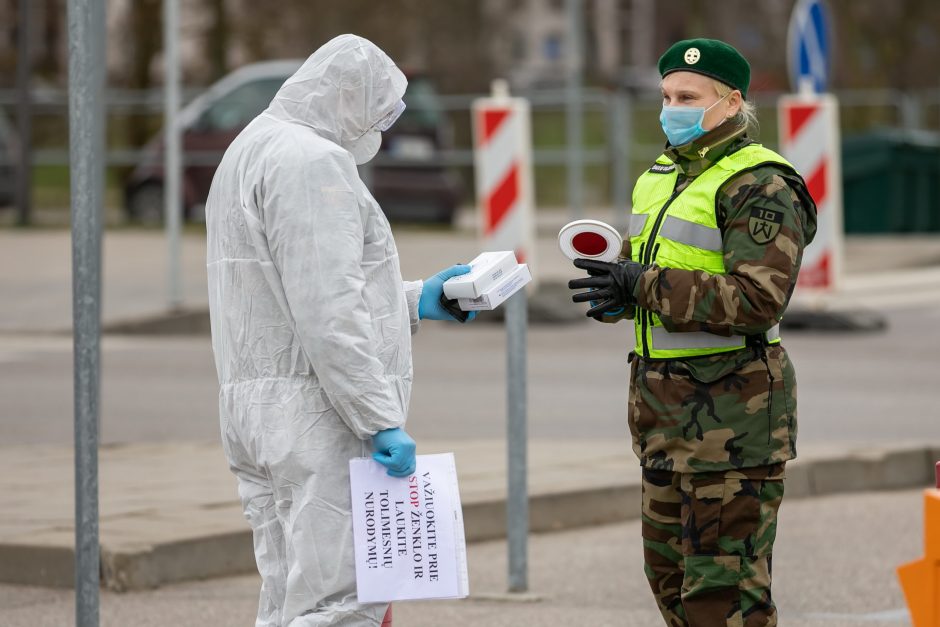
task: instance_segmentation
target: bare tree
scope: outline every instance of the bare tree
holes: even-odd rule
[[[128,37],[124,44],[128,51],[127,73],[124,82],[128,87],[136,89],[146,89],[151,87],[153,83],[152,71],[155,58],[162,52],[162,0],[134,0],[130,5],[128,16]],[[149,140],[153,130],[147,120],[141,116],[129,116],[127,129],[129,144],[135,146],[142,145]]]
[[[0,86],[11,88],[14,84],[16,75],[17,49],[18,0],[7,0],[0,5],[0,39],[0,76]]]
[[[42,0],[39,18],[41,22],[38,31],[40,38],[35,47],[35,69],[37,74],[54,82],[61,81],[64,77],[64,57],[65,15],[65,0]]]
[[[224,0],[206,0],[210,14],[210,24],[206,34],[205,41],[206,58],[209,60],[211,78],[217,78],[223,75],[229,70],[228,57],[231,30],[229,25],[228,12],[228,2]]]
[[[238,0],[237,15],[229,16],[234,38],[247,49],[250,60],[279,57],[305,57],[332,37],[344,33],[355,33],[372,40],[386,51],[406,69],[425,72],[433,76],[443,90],[452,91],[483,88],[489,82],[490,66],[481,4],[476,0],[387,0],[378,4],[372,0],[345,0],[341,3],[328,0],[283,0],[277,4],[280,11],[259,13],[250,9],[247,0]]]

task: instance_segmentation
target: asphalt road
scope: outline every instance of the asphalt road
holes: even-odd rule
[[[940,389],[937,385],[940,357],[936,328],[940,325],[940,306],[921,307],[887,312],[888,330],[875,333],[790,333],[783,339],[798,369],[800,441],[803,446],[940,439]],[[101,432],[103,442],[217,439],[217,383],[208,336],[105,336],[102,345]],[[532,326],[529,331],[529,422],[531,438],[587,438],[628,437],[625,422],[627,362],[632,329],[628,324],[600,325],[587,320],[582,323]],[[478,320],[466,326],[427,321],[414,339],[415,385],[408,428],[418,438],[501,438],[505,429],[505,331],[501,325]],[[72,346],[69,336],[0,334],[0,446],[28,443],[71,443],[73,435]]]
[[[774,559],[774,594],[780,614],[780,625],[808,627],[896,627],[910,624],[894,571],[897,565],[922,557],[922,490],[885,493],[864,493],[783,502]],[[401,627],[432,627],[468,625],[494,627],[589,625],[593,627],[652,627],[661,623],[643,574],[639,522],[629,523],[532,536],[529,547],[529,591],[542,599],[535,602],[485,600],[487,595],[500,594],[506,589],[506,547],[504,541],[469,545],[470,600],[395,604],[395,624]],[[259,582],[255,575],[167,586],[153,591],[126,594],[102,593],[101,624],[105,627],[253,625]],[[58,627],[73,623],[74,597],[71,591],[0,585],[0,624],[9,627]]]
[[[895,295],[877,287],[853,292],[874,308],[886,303],[887,331],[867,334],[788,333],[784,340],[796,365],[800,390],[800,447],[940,440],[939,350],[940,299],[935,288],[920,291],[912,284],[907,303],[899,307]],[[785,502],[775,564],[776,592],[784,626],[908,625],[893,571],[898,564],[917,558],[922,549],[920,490]],[[505,589],[505,543],[471,545],[471,587],[475,601],[400,604],[396,624],[417,627],[447,625],[620,625],[650,627],[659,621],[641,573],[638,523],[629,523],[533,537],[530,545],[531,589],[544,600],[532,603],[480,601],[479,594]],[[208,337],[107,336],[102,341],[101,441],[217,440],[216,379]],[[626,359],[633,330],[627,325],[601,325],[587,321],[565,325],[533,325],[529,331],[529,437],[563,441],[573,438],[625,438]],[[408,428],[421,445],[421,438],[503,438],[505,427],[505,332],[501,326],[480,320],[468,326],[428,322],[414,339],[416,380]],[[72,341],[67,335],[0,333],[0,447],[34,443],[72,444]],[[257,578],[244,577],[172,586],[145,593],[103,596],[103,625],[250,625],[257,597]],[[34,252],[34,258],[13,255],[32,273],[18,283],[5,275],[1,330],[59,328],[68,318],[67,255],[61,238],[37,234],[28,242],[12,241]],[[152,255],[132,256],[133,249],[150,240],[136,236],[110,240],[110,290],[113,315],[134,315],[153,310],[155,280],[140,280],[139,275],[161,267]],[[12,627],[72,624],[72,592],[0,585],[0,625]],[[451,258],[455,241],[434,241],[434,249],[411,258],[408,276],[421,276],[430,259]],[[188,249],[192,268],[200,268],[202,251],[195,244]],[[199,281],[192,280],[191,293],[205,293]],[[48,251],[63,257],[50,266]]]

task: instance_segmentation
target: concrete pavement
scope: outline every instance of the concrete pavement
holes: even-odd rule
[[[157,444],[106,445],[100,452],[100,528],[103,586],[116,591],[143,589],[173,582],[253,572],[252,539],[237,500],[234,482],[217,443],[174,442]],[[3,449],[0,466],[6,505],[0,513],[0,582],[61,587],[73,581],[73,456],[69,447],[25,446]],[[534,440],[529,446],[530,529],[536,533],[635,519],[640,513],[639,473],[624,440]],[[932,446],[923,442],[879,447],[812,447],[788,466],[787,499],[871,490],[893,490],[931,485],[935,460],[940,459],[940,440]],[[453,441],[421,441],[421,453],[454,451],[457,462],[467,538],[471,542],[505,536],[506,454],[503,440]]]
[[[901,627],[911,625],[894,571],[896,566],[922,556],[922,489],[887,492],[865,492],[811,499],[783,499],[774,557],[774,596],[782,625],[805,627]],[[635,521],[532,536],[529,543],[529,589],[540,601],[492,600],[493,595],[505,592],[507,580],[505,541],[480,542],[469,545],[470,597],[462,601],[395,603],[395,624],[399,627],[479,626],[494,627],[538,626],[543,627],[649,627],[662,624],[643,574],[639,521]],[[101,623],[103,627],[190,627],[251,625],[256,611],[259,582],[257,574],[167,585],[157,589],[116,594],[105,589],[101,597]],[[0,623],[6,627],[59,627],[73,623],[75,601],[70,590],[0,584]]]
[[[940,306],[930,306],[885,312],[889,327],[878,333],[786,332],[784,341],[796,367],[799,390],[799,451],[810,445],[835,444],[895,443],[913,440],[932,442],[940,439],[936,408],[940,402],[935,373],[940,372],[940,352],[928,331],[940,325]],[[218,438],[218,385],[208,335],[153,336],[107,335],[102,339],[101,442],[106,444],[184,440],[208,441]],[[626,324],[601,325],[585,319],[572,324],[534,324],[528,331],[529,437],[535,439],[567,441],[580,438],[626,440],[629,436],[625,422],[627,358],[632,327]],[[419,443],[428,440],[501,439],[506,433],[506,334],[501,325],[484,323],[482,319],[467,325],[428,322],[414,338],[415,381],[407,427]],[[73,436],[73,362],[71,337],[64,335],[0,335],[0,446],[53,443],[71,445]],[[467,394],[481,401],[453,405],[455,394]]]
[[[135,371],[142,344],[120,336],[105,340],[119,366],[105,382],[105,402],[116,386],[129,395],[121,412],[105,421],[105,434],[124,433],[102,449],[102,545],[105,586],[115,590],[137,589],[174,581],[243,572],[252,568],[248,530],[236,503],[234,482],[214,441],[191,439],[185,422],[197,422],[215,431],[214,385],[205,337],[199,337],[199,353],[186,352],[190,340],[166,339],[163,362],[146,353],[147,370]],[[7,361],[0,414],[0,483],[9,501],[0,512],[0,580],[59,586],[71,581],[72,451],[67,445],[24,445],[35,433],[23,417],[53,395],[47,379],[68,349],[66,334],[70,326],[69,235],[62,231],[0,231],[0,287],[0,367]],[[838,346],[826,335],[788,341],[803,375],[800,351],[819,357],[819,350],[843,361],[815,367],[808,382],[801,377],[801,398],[821,397],[806,419],[801,433],[816,434],[790,469],[789,496],[809,496],[849,490],[895,489],[929,484],[934,459],[940,458],[940,432],[928,422],[937,394],[926,381],[935,375],[936,351],[908,328],[898,335],[869,338],[866,345]],[[532,330],[530,364],[538,386],[529,392],[541,402],[532,422],[544,432],[530,443],[530,480],[533,530],[561,529],[634,518],[638,510],[637,470],[622,427],[622,354],[609,350],[620,329],[593,330],[591,343],[577,324],[564,332]],[[416,393],[411,417],[432,436],[418,439],[422,452],[455,451],[460,472],[468,537],[473,540],[498,537],[503,533],[505,454],[499,435],[502,417],[500,366],[484,377],[479,369],[503,349],[497,330],[474,330],[428,356],[444,331],[429,329],[417,337],[416,369],[426,393]],[[911,307],[936,312],[940,299],[940,237],[854,238],[847,243],[847,287],[841,306]],[[109,231],[105,238],[104,321],[112,327],[164,313],[165,246],[158,231]],[[405,277],[422,277],[457,259],[469,259],[476,253],[476,240],[467,226],[456,230],[396,229]],[[539,215],[538,275],[548,284],[570,277],[570,265],[555,251],[554,234],[568,216],[550,212]],[[183,243],[184,294],[188,307],[205,308],[204,235],[190,232]],[[456,417],[440,417],[442,381],[466,385],[488,401]],[[828,389],[813,387],[814,379],[841,368],[866,368],[855,379],[827,381]],[[593,416],[581,416],[571,390],[598,392]],[[558,356],[579,354],[597,364],[596,370],[563,368]],[[48,415],[68,433],[72,417],[67,403]],[[573,440],[566,436],[573,418],[597,439]],[[868,415],[881,429],[860,430],[844,418]],[[930,319],[899,317],[904,325],[929,326]],[[162,399],[151,396],[155,379],[166,382]],[[137,415],[146,415],[135,430],[120,430]],[[63,389],[71,389],[68,369],[61,371]],[[892,364],[907,364],[910,370],[895,373]],[[188,441],[172,442],[174,432]],[[906,432],[918,441],[903,442]],[[917,384],[902,392],[901,384]]]
[[[0,229],[0,287],[4,296],[0,306],[0,333],[65,333],[71,329],[71,244],[68,230],[22,230]],[[804,306],[869,309],[908,303],[940,302],[940,235],[908,235],[904,236],[850,237],[845,242],[846,281],[842,292],[827,302],[807,302]],[[136,322],[164,321],[168,314],[167,245],[160,230],[107,230],[103,239],[103,275],[102,318],[105,328],[132,330]],[[423,278],[452,263],[473,258],[479,250],[471,212],[462,212],[456,228],[393,226],[400,253],[403,277],[414,279]],[[575,275],[570,263],[558,251],[556,240],[558,230],[569,218],[567,212],[547,209],[538,212],[538,234],[533,275],[546,286],[559,286]],[[205,273],[205,234],[196,226],[184,233],[181,247],[182,291],[185,309],[202,315],[208,306]],[[609,211],[595,210],[584,215],[616,224],[616,217]],[[579,311],[569,306],[565,289],[562,311],[579,319]]]

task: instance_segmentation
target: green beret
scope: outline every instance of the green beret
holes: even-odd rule
[[[658,68],[662,77],[676,71],[688,71],[698,73],[718,80],[740,91],[746,99],[750,78],[750,66],[746,59],[732,46],[719,40],[699,38],[680,41],[672,45],[659,59]]]

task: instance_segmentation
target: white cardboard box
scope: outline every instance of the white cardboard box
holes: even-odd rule
[[[470,299],[478,297],[498,283],[518,265],[515,255],[512,251],[483,252],[469,263],[472,269],[469,273],[448,279],[443,285],[444,295],[451,299],[458,299],[463,298]]]
[[[503,280],[495,284],[475,298],[458,298],[458,306],[464,311],[492,310],[496,308],[531,281],[531,276],[527,264],[518,264]]]

